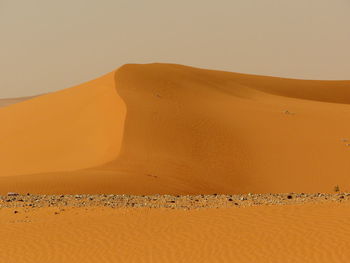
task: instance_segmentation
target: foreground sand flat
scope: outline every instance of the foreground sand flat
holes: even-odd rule
[[[350,257],[350,202],[333,203],[286,205],[196,209],[192,210],[161,208],[115,208],[98,206],[94,207],[60,207],[56,206],[39,208],[0,208],[1,237],[0,250],[0,262],[12,263],[83,262],[237,262],[328,262],[346,262]]]

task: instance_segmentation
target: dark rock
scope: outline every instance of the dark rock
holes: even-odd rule
[[[7,196],[17,196],[20,194],[13,192],[9,192],[8,191]]]

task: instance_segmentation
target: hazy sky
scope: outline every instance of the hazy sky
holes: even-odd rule
[[[97,77],[127,63],[169,62],[239,72],[316,79],[350,79],[350,0],[178,0],[65,0],[0,0],[0,97],[22,96],[47,92],[65,88]]]

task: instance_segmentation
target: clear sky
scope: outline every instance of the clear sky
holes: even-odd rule
[[[238,72],[313,79],[350,79],[350,0],[176,0],[59,0],[0,0],[0,97],[15,97],[43,93],[65,88],[97,77],[127,63],[169,62]]]

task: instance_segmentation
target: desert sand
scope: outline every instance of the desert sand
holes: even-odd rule
[[[210,208],[197,210],[137,208],[84,207],[12,208],[4,208],[0,209],[1,262],[13,263],[28,262],[42,263],[51,262],[157,262],[267,262],[347,262],[350,257],[349,241],[350,231],[350,202],[340,203],[308,204],[300,205],[268,206],[220,208]]]
[[[350,126],[350,81],[321,81],[285,79],[200,69],[179,65],[158,63],[142,65],[132,64],[126,65],[102,77],[75,87],[45,95],[0,109],[0,141],[0,193],[5,194],[10,191],[48,194],[101,193],[158,194],[267,193],[290,192],[331,192],[336,184],[344,191],[349,190]]]
[[[31,98],[0,100],[0,238],[0,262],[12,263],[81,262],[234,262],[347,262],[350,257],[350,193],[350,159],[350,81],[323,81],[286,79],[201,69],[179,65],[155,63],[143,65],[129,64],[95,80],[53,93]]]

